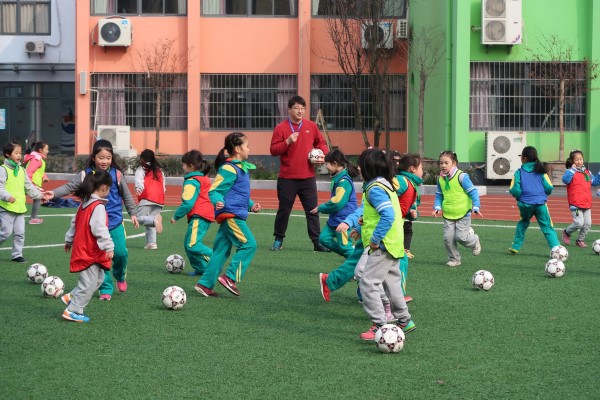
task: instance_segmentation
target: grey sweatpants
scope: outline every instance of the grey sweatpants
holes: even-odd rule
[[[137,216],[139,224],[146,227],[146,244],[156,243],[155,217],[161,213],[162,207],[158,205],[139,205],[137,211]]]
[[[449,261],[461,261],[461,256],[458,250],[457,243],[459,243],[468,248],[473,249],[475,248],[479,240],[478,235],[470,233],[471,223],[471,216],[466,216],[458,220],[452,220],[444,219],[444,242],[447,252]]]
[[[38,218],[38,214],[41,203],[41,199],[34,199],[32,204],[31,213],[31,219],[36,219]]]
[[[410,321],[411,317],[404,299],[404,295],[401,284],[401,273],[399,267],[399,260],[386,251],[381,249],[374,249],[369,255],[360,280],[360,288],[365,311],[374,324],[382,325],[387,322],[385,311],[381,296],[381,293],[385,291],[391,303],[391,310],[394,317],[400,325],[404,325]]]
[[[573,222],[565,230],[568,235],[570,235],[579,229],[578,241],[584,241],[587,234],[590,229],[592,224],[591,209],[578,209],[574,210],[570,210],[573,217]]]
[[[0,245],[12,234],[13,238],[12,259],[22,256],[22,251],[24,246],[25,224],[25,219],[24,214],[17,214],[0,207]]]
[[[80,314],[84,314],[84,309],[90,301],[94,293],[100,286],[103,282],[105,273],[99,264],[95,263],[79,273],[79,279],[76,287],[70,292],[71,296],[71,301],[67,308],[68,311]]]

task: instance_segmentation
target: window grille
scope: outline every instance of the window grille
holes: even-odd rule
[[[221,74],[201,74],[201,125],[202,129],[227,130],[272,130],[275,125],[288,116],[287,105],[288,100],[297,93],[297,79],[295,75]]]
[[[344,75],[311,75],[311,117],[314,121],[319,108],[322,109],[324,119],[329,130],[356,130],[361,129],[356,120],[356,113],[349,79]],[[389,90],[384,92],[381,101],[379,114],[383,119],[383,102],[387,100],[389,107],[389,129],[394,130],[406,130],[406,106],[405,75],[387,75],[389,79]],[[372,130],[374,125],[375,113],[370,85],[370,76],[362,75],[359,81],[359,96],[364,125],[366,129]],[[384,120],[380,121],[382,131],[384,128]]]
[[[333,17],[362,18],[397,18],[406,19],[407,15],[407,0],[374,0],[359,2],[332,0],[312,0],[312,16]]]
[[[92,113],[91,124],[92,130],[98,125],[129,125],[132,130],[151,130],[156,129],[156,119],[155,114],[157,94],[161,92],[161,105],[160,130],[187,130],[187,76],[183,74],[102,74],[92,75],[92,103]],[[163,84],[167,86],[164,90],[156,89]]]
[[[552,76],[550,62],[533,63],[525,62],[472,62],[470,73],[470,105],[469,122],[470,130],[495,131],[559,131],[559,101],[558,94],[559,80]],[[579,73],[583,67],[581,62],[564,63],[564,68],[572,71],[575,78],[566,85],[564,113],[564,131],[586,131],[586,78],[584,73]]]
[[[202,0],[202,15],[247,16],[297,16],[297,0]]]
[[[23,0],[0,0],[0,34],[17,35],[46,35],[50,34],[50,0],[27,1]]]
[[[91,11],[92,15],[129,15],[186,15],[187,11],[187,0],[92,0]]]

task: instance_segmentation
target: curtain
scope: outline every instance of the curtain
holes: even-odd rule
[[[288,0],[289,2],[289,15],[295,15],[296,13],[296,0]]]
[[[202,0],[202,15],[225,15],[225,0]]]
[[[16,33],[17,29],[16,22],[17,22],[16,15],[16,4],[0,4],[1,14],[2,18],[1,25],[2,28],[1,33]]]
[[[312,0],[312,15],[314,16],[318,15],[319,7],[320,0]]]
[[[491,128],[490,109],[490,103],[491,97],[490,95],[491,81],[490,67],[488,63],[472,63],[470,69],[471,84],[470,89],[470,129],[475,130],[483,130]]]
[[[294,76],[279,76],[278,79],[277,102],[277,109],[278,113],[277,120],[285,118],[288,114],[288,101],[290,96],[290,92],[294,90]]]
[[[186,76],[178,75],[174,80],[170,98],[169,129],[176,130],[182,130],[186,129],[184,124],[185,120],[185,111],[186,91],[184,91],[185,85],[187,78]]]
[[[116,0],[95,0],[94,3],[93,14],[115,14],[116,12]]]
[[[35,33],[34,19],[35,13],[35,6],[32,4],[22,4],[20,7],[20,29],[21,33]]]
[[[202,128],[206,129],[210,129],[210,115],[209,111],[210,101],[210,95],[211,87],[210,76],[201,75],[201,122]]]
[[[50,14],[49,9],[50,3],[44,4],[36,5],[35,14],[35,27],[36,33],[50,33],[50,23],[49,18]]]
[[[319,91],[320,87],[319,82],[319,76],[311,76],[310,80],[311,92],[311,98],[310,98],[312,114],[316,117],[321,106]]]
[[[118,74],[114,75],[98,75],[98,89],[99,91],[96,110],[97,125],[126,125],[125,87],[125,81],[124,76]]]

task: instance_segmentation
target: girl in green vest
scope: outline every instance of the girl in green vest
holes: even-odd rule
[[[32,182],[39,190],[43,192],[42,185],[45,182],[49,180],[45,173],[46,167],[46,159],[49,153],[49,145],[43,141],[39,141],[32,144],[31,148],[29,153],[25,155],[24,160],[25,168],[28,176]],[[37,217],[37,216],[41,202],[40,198],[33,201],[29,223],[30,224],[39,224],[43,223],[43,219]]]
[[[458,159],[455,152],[449,151],[443,151],[439,156],[440,175],[438,179],[434,205],[433,217],[437,217],[442,210],[444,221],[444,241],[448,256],[447,266],[456,267],[461,265],[461,256],[458,250],[457,243],[471,249],[474,256],[480,255],[481,247],[479,238],[471,228],[471,212],[481,216],[479,195],[477,189],[473,184],[467,174],[457,168]]]
[[[13,141],[8,143],[3,147],[4,163],[0,169],[0,245],[12,234],[13,240],[12,261],[22,263],[27,262],[22,254],[24,244],[25,226],[25,222],[24,215],[27,211],[26,204],[26,193],[33,199],[42,199],[42,194],[31,182],[21,165],[22,153],[22,146],[17,142]]]

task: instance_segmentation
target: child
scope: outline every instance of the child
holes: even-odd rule
[[[470,249],[475,256],[480,255],[481,249],[479,237],[471,229],[471,211],[481,216],[479,195],[477,190],[467,174],[457,168],[458,159],[455,152],[449,151],[443,151],[439,156],[440,174],[437,184],[434,206],[433,216],[437,218],[439,211],[443,211],[444,225],[444,241],[448,256],[447,266],[456,267],[461,265],[461,257],[457,247],[457,242]]]
[[[346,258],[350,257],[354,250],[352,243],[346,232],[337,232],[336,228],[343,220],[357,208],[357,204],[356,195],[352,178],[357,177],[359,173],[356,167],[346,159],[345,155],[339,150],[334,150],[325,155],[325,166],[327,170],[332,177],[331,190],[331,200],[310,211],[314,214],[321,213],[330,215],[326,225],[321,231],[319,238],[319,242],[325,247]]]
[[[46,159],[49,153],[49,147],[47,143],[43,141],[39,141],[32,144],[30,151],[24,158],[24,162],[27,174],[30,179],[40,192],[41,191],[43,182],[48,182],[49,179],[45,173],[46,167]],[[34,225],[43,223],[43,219],[37,217],[39,209],[41,203],[41,199],[34,199],[31,211],[31,216],[28,224]]]
[[[211,248],[203,244],[202,240],[214,219],[214,209],[208,194],[211,182],[207,175],[211,167],[203,158],[202,153],[197,150],[191,150],[182,156],[182,166],[185,174],[182,195],[182,203],[177,209],[171,221],[173,223],[187,215],[188,225],[185,238],[184,247],[193,270],[187,275],[194,276],[203,274],[213,253]]]
[[[515,173],[510,185],[509,193],[516,198],[520,213],[521,218],[517,224],[514,239],[509,252],[515,254],[520,251],[524,240],[525,233],[529,225],[531,217],[535,216],[550,248],[552,248],[559,245],[559,241],[556,233],[546,204],[548,197],[552,192],[553,186],[547,174],[545,168],[538,158],[536,147],[528,146],[523,149],[521,157],[522,166]]]
[[[69,182],[52,191],[44,192],[44,198],[48,200],[55,198],[60,198],[72,193],[78,189],[87,174],[92,173],[97,170],[103,170],[110,173],[112,181],[106,205],[106,209],[108,216],[108,227],[111,238],[114,243],[114,255],[112,259],[112,272],[117,282],[117,287],[120,292],[126,292],[128,287],[126,280],[128,257],[125,232],[123,224],[123,216],[122,207],[124,203],[135,228],[140,227],[135,212],[135,203],[120,169],[115,162],[112,144],[108,141],[101,139],[94,143],[91,156],[87,168],[79,173]],[[114,288],[111,274],[105,274],[104,282],[100,287],[100,300],[111,300]]]
[[[26,193],[34,200],[42,198],[42,194],[32,183],[20,164],[22,155],[22,149],[20,144],[16,141],[12,141],[3,146],[4,162],[0,171],[0,245],[12,234],[13,238],[12,261],[22,263],[27,262],[22,253],[24,244],[25,228],[25,222],[24,215],[27,211],[26,204]]]
[[[214,164],[217,174],[209,191],[209,197],[216,210],[216,221],[221,224],[214,240],[213,253],[202,277],[195,286],[195,290],[206,297],[219,295],[213,290],[216,280],[230,292],[236,296],[240,295],[237,285],[243,277],[250,263],[256,252],[257,244],[246,222],[248,211],[258,213],[262,207],[250,199],[250,180],[249,171],[256,168],[253,164],[248,163],[249,149],[248,139],[243,133],[233,132],[225,137],[224,146],[218,154]],[[218,276],[223,266],[230,254],[232,245],[237,249],[225,274]],[[229,155],[226,159],[225,152]]]
[[[372,327],[366,332],[359,336],[364,340],[373,340],[378,329],[388,321],[381,298],[381,288],[384,288],[387,296],[391,302],[391,309],[394,320],[405,332],[410,332],[416,328],[408,311],[401,285],[401,273],[399,267],[400,258],[404,258],[402,220],[399,202],[392,183],[394,176],[394,168],[389,158],[379,149],[368,149],[360,155],[358,163],[364,182],[363,223],[361,234],[364,245],[370,249],[367,261],[360,279],[360,286],[363,302],[363,306],[373,323]]]
[[[405,253],[409,259],[415,258],[414,257],[410,250],[410,246],[412,241],[413,232],[412,227],[412,220],[406,218],[403,225],[404,239],[404,243]],[[398,151],[392,150],[389,154],[397,174],[399,170],[400,160],[402,159],[402,155]],[[403,214],[405,214],[404,211],[403,209]],[[415,210],[416,212],[416,205]]]
[[[163,229],[161,211],[164,205],[164,200],[166,188],[165,178],[160,165],[156,159],[153,150],[145,149],[140,155],[140,165],[135,172],[135,189],[139,202],[137,212],[138,222],[142,225],[146,227],[146,244],[144,249],[157,250],[156,237],[156,233],[161,233]]]
[[[423,172],[421,161],[419,155],[413,154],[406,154],[400,158],[396,167],[398,186],[397,192],[404,223],[403,227],[404,237],[404,247],[406,255],[409,259],[413,257],[409,250],[413,235],[412,226],[412,221],[416,220],[418,216],[417,207],[420,203],[419,187],[423,182],[422,178]],[[406,295],[406,284],[408,263],[400,263],[401,267],[406,267],[402,272],[402,286]],[[405,301],[409,302],[413,299],[409,296],[405,296]]]
[[[562,231],[562,237],[565,245],[570,245],[570,235],[580,229],[576,245],[583,248],[587,247],[585,240],[587,234],[591,227],[592,222],[591,213],[592,200],[591,187],[600,185],[600,173],[594,177],[590,171],[585,168],[584,163],[584,157],[581,150],[572,150],[566,163],[567,170],[563,176],[562,180],[567,186],[567,193],[569,205],[573,219],[573,223],[569,225],[566,229]]]
[[[105,205],[112,185],[112,178],[109,172],[101,169],[86,175],[83,181],[75,191],[74,195],[81,198],[82,202],[71,222],[71,226],[65,236],[65,252],[71,252],[70,265],[70,272],[80,274],[77,286],[69,293],[62,296],[62,300],[67,306],[62,315],[63,319],[75,322],[89,322],[89,318],[84,313],[84,309],[91,299],[93,294],[103,282],[106,270],[110,270],[110,266],[114,253],[114,245],[107,226],[108,218]]]

